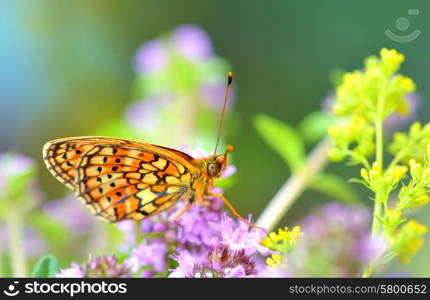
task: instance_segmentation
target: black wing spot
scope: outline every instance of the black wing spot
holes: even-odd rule
[[[116,158],[115,161],[115,162],[120,163],[121,161],[121,159],[120,158]]]
[[[68,161],[66,162],[67,166],[71,166],[69,167],[75,166],[73,164]]]
[[[103,163],[106,163],[108,159],[109,158],[105,157],[103,159]]]
[[[97,177],[97,179],[95,179],[99,182],[103,182],[102,181],[101,177]]]
[[[110,185],[111,187],[115,187],[115,183],[113,181]]]
[[[75,154],[81,154],[83,152],[81,150],[77,150],[76,149]]]
[[[114,156],[116,154],[118,150],[117,149],[113,149],[112,153],[113,153]]]
[[[107,176],[110,180],[113,176],[111,174],[108,174]]]
[[[99,188],[99,191],[102,195],[103,191],[103,188]]]
[[[112,167],[112,171],[114,171],[114,172],[118,170],[118,168],[119,167],[116,166]]]
[[[118,196],[121,196],[123,194],[120,192],[116,192],[117,197]]]
[[[97,169],[98,172],[101,173],[103,169],[100,165]]]

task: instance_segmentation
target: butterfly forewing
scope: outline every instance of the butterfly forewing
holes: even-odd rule
[[[84,137],[58,140],[48,143],[44,149],[45,162],[54,176],[70,188],[75,191],[76,195],[88,205],[96,215],[113,222],[128,219],[140,220],[148,216],[154,215],[173,206],[180,197],[192,192],[190,188],[193,178],[199,177],[199,171],[191,162],[192,158],[186,154],[179,151],[153,145],[119,139],[95,137]]]

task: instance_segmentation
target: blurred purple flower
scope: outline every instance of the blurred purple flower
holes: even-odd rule
[[[142,101],[135,102],[128,106],[126,113],[126,121],[132,126],[138,129],[150,130],[159,127],[162,121],[159,117],[159,112],[163,111],[164,107],[169,104],[170,98],[166,95],[159,96],[146,99]]]
[[[237,169],[236,166],[230,165],[228,165],[224,170],[224,171],[221,176],[221,178],[227,178],[231,176],[236,173]]]
[[[351,277],[359,275],[363,266],[371,261],[385,249],[385,243],[382,239],[376,238],[372,238],[369,230],[370,214],[366,208],[359,206],[347,206],[337,203],[329,203],[310,214],[300,223],[303,233],[303,237],[297,246],[288,257],[288,272],[290,276],[313,276],[336,277]],[[316,261],[320,263],[311,263]]]
[[[131,277],[130,272],[125,264],[118,263],[118,259],[113,255],[109,256],[103,256],[92,259],[88,261],[88,262],[81,266],[75,263],[72,263],[70,268],[64,269],[59,272],[55,277],[69,277],[92,278],[118,278]]]
[[[124,242],[119,247],[121,251],[125,251],[129,248],[135,245],[136,241],[136,229],[135,231],[136,222],[131,220],[125,220],[116,224],[117,228],[123,233],[124,238]],[[149,219],[141,221],[146,223]]]
[[[138,50],[135,57],[135,69],[137,73],[143,74],[156,72],[161,70],[168,66],[168,52],[165,46],[162,41],[156,40],[152,40],[143,44]]]
[[[210,107],[217,110],[222,110],[224,102],[224,98],[226,89],[226,82],[222,80],[217,82],[203,83],[200,88],[200,96],[205,103]],[[230,93],[229,100],[227,104],[227,111],[231,108],[234,102],[235,92],[233,88],[232,88]]]
[[[4,178],[14,177],[22,174],[32,170],[34,166],[34,162],[31,158],[18,154],[5,153],[7,154],[0,154],[0,178],[6,177]]]
[[[34,161],[28,157],[18,154],[6,153],[2,153],[0,156],[0,195],[6,195],[8,190],[9,185],[14,179],[33,171],[34,167]]]
[[[23,241],[26,255],[30,257],[39,257],[47,251],[46,243],[42,236],[37,231],[32,228],[27,226],[28,227],[24,227],[23,233]],[[7,231],[4,226],[5,225],[0,225],[0,243],[6,250],[9,246],[9,240],[7,235]]]
[[[203,29],[195,25],[189,24],[180,26],[175,29],[172,34],[172,44],[175,49],[181,54],[188,59],[192,61],[200,61],[208,58],[213,55],[213,49],[210,37],[208,35]]]
[[[76,263],[72,263],[70,268],[63,269],[58,273],[56,275],[57,278],[83,278],[85,277],[85,273],[84,268],[79,265]]]
[[[160,239],[156,239],[152,240],[147,240],[147,242],[138,246],[132,250],[131,254],[125,261],[125,263],[130,269],[133,273],[138,271],[142,267],[153,267],[155,272],[161,272],[165,269],[167,261],[166,260],[166,256],[168,248],[166,244]]]
[[[417,115],[418,108],[420,107],[421,99],[419,94],[415,93],[407,94],[406,99],[409,105],[409,115],[401,115],[397,113],[393,113],[385,119],[384,123],[384,127],[388,132],[392,132],[400,129],[406,126],[416,119]]]
[[[73,194],[70,194],[61,200],[53,200],[46,203],[43,208],[45,212],[48,216],[64,225],[75,234],[83,234],[87,233],[96,226],[96,222],[94,218],[91,214]]]

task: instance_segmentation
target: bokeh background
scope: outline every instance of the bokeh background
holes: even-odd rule
[[[136,100],[133,90],[136,75],[134,62],[136,51],[144,42],[155,38],[182,24],[196,24],[208,32],[217,54],[227,60],[235,74],[234,101],[231,117],[227,122],[224,140],[235,145],[234,162],[238,170],[234,183],[225,193],[240,211],[258,215],[289,176],[289,170],[281,158],[266,145],[256,132],[253,121],[256,115],[263,113],[295,126],[309,113],[320,109],[322,103],[333,88],[329,77],[335,69],[351,70],[361,67],[363,58],[371,54],[377,54],[382,47],[395,48],[407,56],[401,72],[415,79],[422,100],[417,118],[424,122],[430,121],[429,49],[430,19],[426,16],[430,8],[430,3],[422,1],[395,2],[391,1],[269,1],[158,1],[42,1],[0,1],[0,152],[12,151],[24,154],[37,160],[38,180],[46,200],[64,197],[65,189],[47,171],[42,161],[41,150],[44,142],[61,137],[99,134],[104,126],[122,118],[130,104]],[[306,191],[284,218],[283,223],[291,224],[309,212],[311,207],[327,202],[331,198],[316,192]],[[408,266],[396,266],[392,269],[414,276],[430,276],[429,242]],[[422,33],[417,39],[408,43],[399,43],[391,40],[384,35],[386,28],[402,36],[418,29]],[[358,170],[339,164],[331,164],[329,170],[346,178],[356,176]],[[394,26],[398,17],[407,17],[411,26],[403,33]],[[418,212],[417,219],[430,226],[430,207]],[[371,205],[368,195],[360,185],[355,188],[364,204]],[[408,15],[408,9],[419,9],[419,15]]]

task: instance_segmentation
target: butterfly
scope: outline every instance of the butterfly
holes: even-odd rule
[[[43,157],[49,171],[61,182],[73,191],[78,198],[83,201],[96,216],[111,222],[116,222],[128,219],[138,221],[158,214],[172,207],[180,200],[188,201],[186,205],[173,219],[175,222],[194,204],[204,205],[210,197],[216,197],[221,198],[234,215],[251,225],[247,220],[240,216],[227,199],[221,194],[212,193],[211,190],[217,178],[221,176],[228,163],[228,153],[234,150],[232,146],[227,146],[226,152],[222,154],[216,154],[232,80],[232,75],[230,71],[228,79],[219,131],[214,153],[206,158],[196,159],[183,152],[166,147],[123,139],[107,137],[76,137],[59,139],[48,142],[43,148]]]

